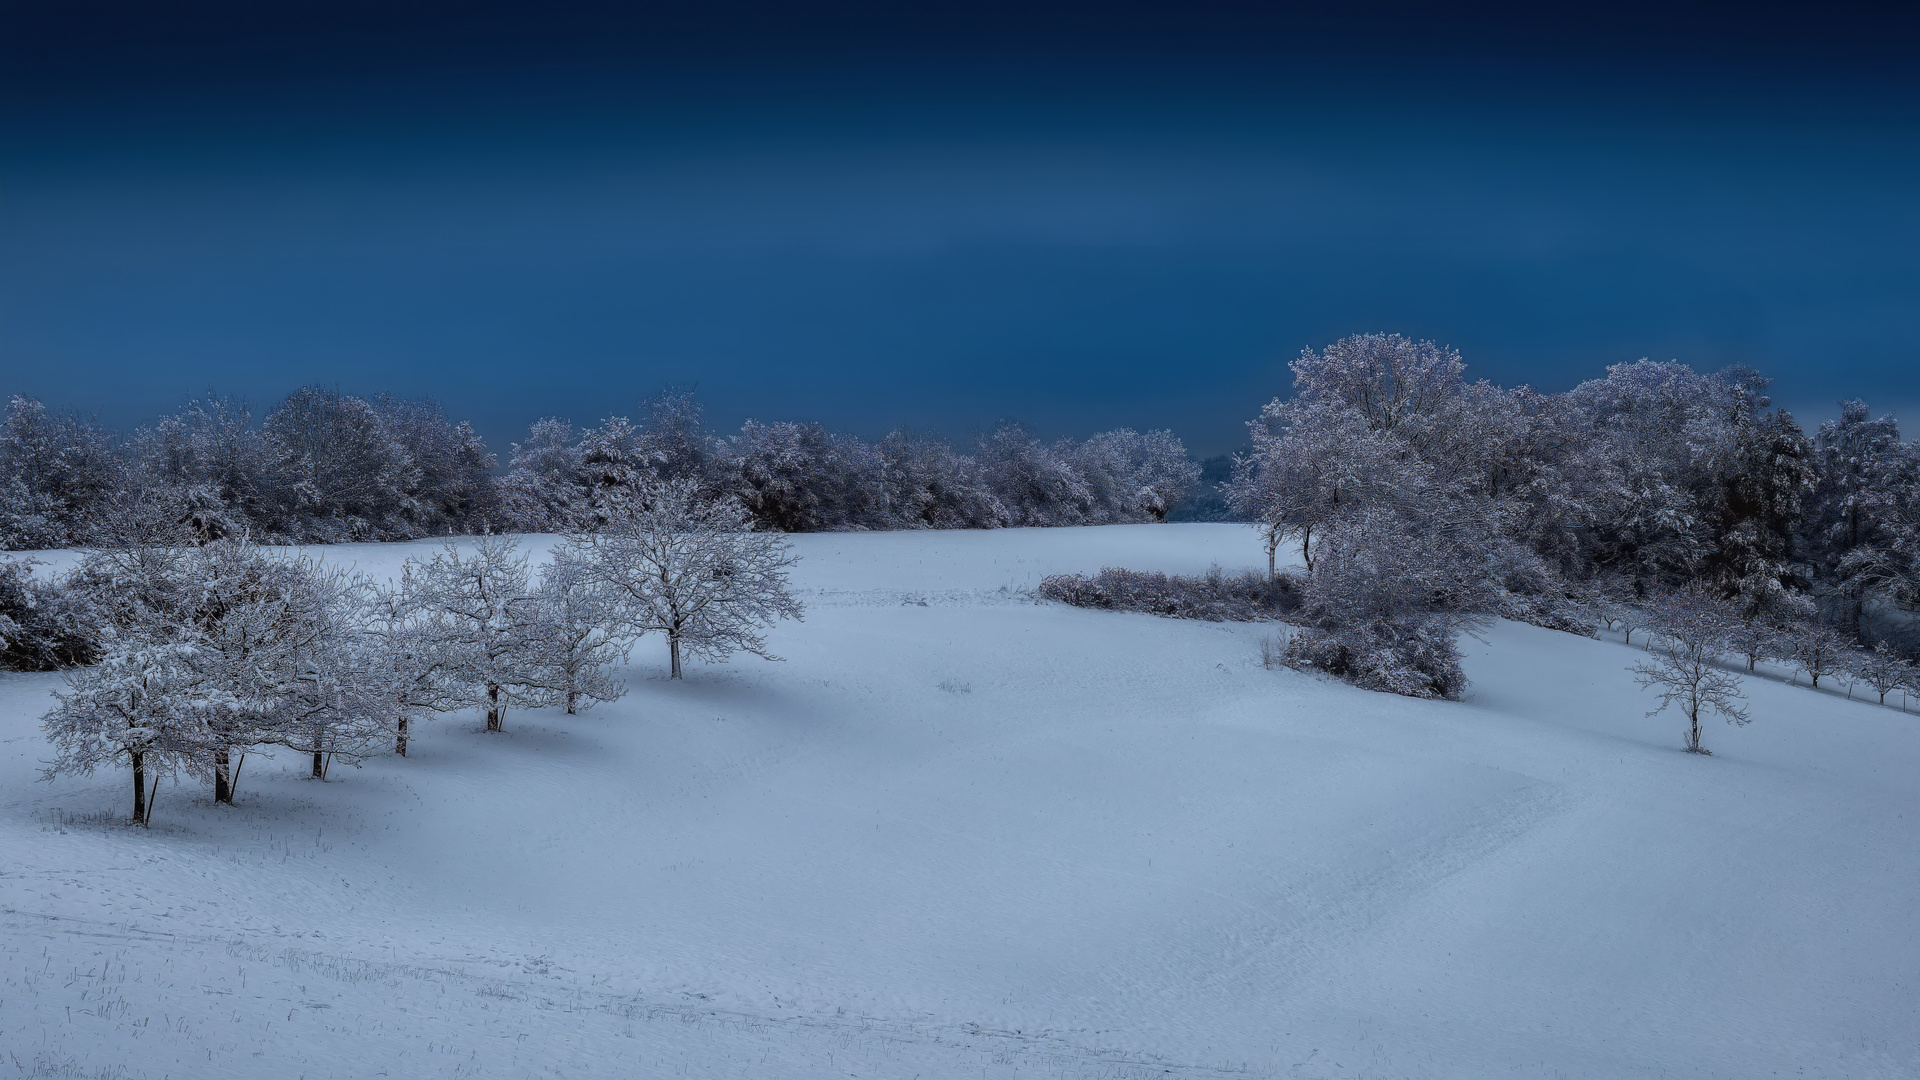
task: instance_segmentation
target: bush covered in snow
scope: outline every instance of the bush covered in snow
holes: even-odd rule
[[[1319,669],[1365,689],[1420,698],[1458,699],[1467,685],[1454,630],[1441,624],[1372,620],[1325,630],[1307,629],[1294,634],[1281,655],[1281,661],[1290,667]]]
[[[1203,576],[1182,576],[1109,567],[1093,575],[1054,575],[1043,579],[1036,593],[1042,598],[1077,606],[1107,610],[1147,612],[1168,617],[1221,621],[1280,620],[1300,606],[1299,582],[1287,574],[1272,578],[1250,572],[1228,575],[1215,566]]]
[[[31,573],[31,559],[0,560],[0,669],[27,671],[49,671],[93,662],[99,654],[98,632],[92,627],[84,601],[60,582],[39,580]]]

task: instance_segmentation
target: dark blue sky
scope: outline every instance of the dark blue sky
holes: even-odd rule
[[[1814,421],[1842,394],[1897,408],[1920,403],[1920,146],[1912,24],[1841,9],[1623,7],[1580,13],[1355,4],[581,5],[337,3],[7,6],[0,58],[0,392],[24,391],[127,427],[209,386],[267,404],[300,382],[439,398],[501,449],[539,414],[593,421],[670,382],[697,384],[715,422],[809,418],[873,435],[901,421],[958,436],[1007,415],[1054,435],[1122,426],[1176,428],[1202,454],[1232,448],[1299,348],[1360,330],[1393,330],[1454,344],[1478,376],[1558,390],[1641,355],[1710,367],[1745,361],[1775,376],[1778,399]]]

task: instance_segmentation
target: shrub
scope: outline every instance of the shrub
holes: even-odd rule
[[[1316,668],[1349,682],[1359,688],[1419,698],[1458,700],[1468,683],[1460,662],[1455,629],[1442,623],[1381,619],[1333,630],[1305,629],[1293,636],[1281,658],[1283,663],[1299,669]]]
[[[1039,597],[1076,606],[1107,610],[1148,612],[1166,617],[1219,621],[1252,621],[1277,620],[1300,607],[1300,586],[1296,579],[1284,574],[1270,580],[1263,574],[1251,571],[1228,575],[1215,566],[1202,576],[1171,575],[1108,567],[1091,576],[1074,574],[1049,576],[1039,584]]]
[[[0,668],[23,671],[48,671],[91,663],[99,656],[99,641],[86,615],[83,601],[62,583],[38,580],[31,574],[32,559],[0,560]]]

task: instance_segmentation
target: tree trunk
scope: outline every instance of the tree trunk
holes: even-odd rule
[[[680,641],[679,630],[669,630],[670,662],[670,679],[682,679],[682,671]]]
[[[577,715],[577,706],[579,695],[578,690],[569,690],[567,695],[566,704],[566,714],[571,715]]]
[[[395,751],[398,756],[406,757],[408,751],[409,721],[407,717],[402,714],[397,721]]]
[[[325,765],[321,731],[316,728],[312,742],[312,779],[325,779]]]
[[[499,732],[503,730],[504,704],[502,697],[502,688],[496,684],[488,684],[488,706],[486,726],[486,730],[490,732]]]
[[[233,792],[229,770],[229,752],[223,749],[216,752],[214,756],[214,796],[217,803],[233,805]]]
[[[148,812],[146,792],[144,782],[144,753],[139,751],[132,751],[130,754],[133,773],[133,787],[134,795],[133,822],[144,825],[148,824]]]

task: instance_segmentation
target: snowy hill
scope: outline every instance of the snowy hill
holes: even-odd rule
[[[35,783],[52,676],[0,675],[0,1075],[188,1078],[712,1076],[747,1077],[1908,1077],[1920,1074],[1920,715],[1750,678],[1753,724],[1709,731],[1712,759],[1681,753],[1679,720],[1657,716],[1627,670],[1639,650],[1508,623],[1467,649],[1472,688],[1463,704],[1397,699],[1259,663],[1263,626],[1182,622],[1032,603],[1025,594],[1044,574],[1113,565],[1183,572],[1264,562],[1251,531],[1231,524],[797,536],[806,620],[773,633],[783,663],[694,664],[683,683],[668,683],[657,639],[636,648],[626,699],[581,716],[512,711],[497,736],[466,715],[427,728],[408,759],[381,758],[314,783],[295,755],[248,759],[231,809],[196,788],[161,788],[152,831],[123,827],[123,776]],[[384,574],[429,544],[322,549]]]

